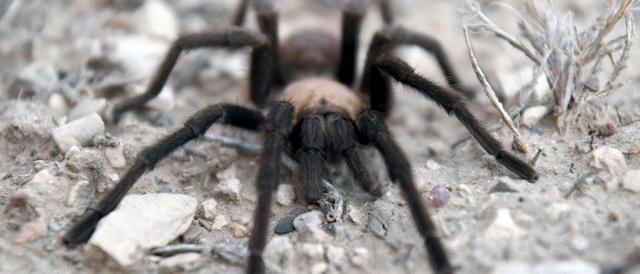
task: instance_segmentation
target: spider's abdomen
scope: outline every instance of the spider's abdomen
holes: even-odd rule
[[[296,121],[305,114],[316,113],[320,114],[327,113],[341,113],[355,120],[358,114],[364,110],[364,101],[355,92],[346,86],[338,82],[332,80],[321,78],[307,78],[293,83],[287,86],[279,95],[279,99],[290,102],[295,108]]]
[[[284,41],[282,45],[282,59],[287,68],[289,73],[295,78],[301,75],[312,75],[331,74],[336,66],[340,55],[339,40],[332,33],[318,29],[304,29],[295,32]]]

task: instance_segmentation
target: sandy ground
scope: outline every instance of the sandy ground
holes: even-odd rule
[[[0,209],[0,273],[242,273],[243,263],[218,254],[203,254],[171,264],[164,258],[149,254],[132,265],[123,268],[110,259],[79,248],[67,250],[59,239],[88,204],[95,203],[126,170],[142,147],[177,128],[194,110],[218,101],[244,102],[246,54],[206,50],[192,52],[182,57],[170,82],[175,92],[174,106],[169,112],[155,111],[128,114],[117,124],[108,124],[104,134],[72,154],[60,152],[51,136],[51,130],[64,122],[69,110],[85,98],[107,98],[108,103],[122,99],[124,87],[140,84],[161,55],[173,35],[163,20],[151,21],[159,30],[147,26],[137,1],[26,1],[16,5],[0,0],[0,134]],[[611,273],[614,268],[637,261],[640,245],[640,196],[621,185],[628,170],[640,169],[640,135],[638,86],[640,53],[636,47],[632,50],[631,64],[623,76],[631,82],[606,101],[610,112],[598,119],[587,117],[582,128],[613,120],[619,131],[609,138],[599,138],[579,129],[560,135],[550,119],[544,119],[532,129],[521,127],[521,132],[532,147],[545,150],[536,166],[541,178],[535,185],[519,180],[480,149],[476,142],[468,141],[452,149],[452,145],[468,135],[463,127],[434,104],[398,85],[395,110],[388,123],[414,166],[415,176],[427,204],[433,187],[444,185],[451,196],[445,207],[430,210],[452,260],[461,273],[537,273]],[[309,240],[296,231],[278,238],[267,251],[272,273],[430,273],[425,251],[398,188],[388,181],[378,154],[367,151],[373,170],[386,187],[386,194],[377,201],[353,185],[342,167],[335,168],[335,182],[347,197],[348,211],[340,222],[322,227],[329,237]],[[217,185],[216,173],[233,166],[242,185],[239,201],[218,200],[216,215],[224,216],[231,223],[219,229],[209,229],[210,222],[197,215],[188,234],[174,241],[224,246],[233,257],[244,254],[256,194],[254,183],[259,157],[255,154],[223,147],[217,142],[199,139],[180,149],[140,179],[130,193],[186,193],[201,202],[212,197],[211,189]],[[392,1],[400,23],[440,39],[466,84],[478,87],[470,66],[461,29],[460,3],[456,1]],[[291,1],[280,1],[282,36],[307,25],[318,24],[337,32],[339,28],[339,6],[331,1]],[[232,1],[188,0],[168,4],[178,23],[177,34],[206,29],[229,17]],[[516,75],[530,65],[519,53],[492,37],[474,36],[480,61],[502,78],[525,82]],[[27,199],[27,208],[16,208],[11,201],[43,169],[54,175],[58,184]],[[626,165],[614,175],[592,168],[593,151],[606,146],[622,152]],[[596,0],[557,4],[559,10],[572,11],[580,24],[588,24],[604,4]],[[421,74],[443,81],[433,59],[413,48],[401,52]],[[495,112],[482,94],[468,105],[489,128],[498,124]],[[487,14],[508,31],[517,32],[513,14],[507,9],[494,8]],[[31,70],[30,78],[42,84],[26,95],[15,79],[35,63],[45,64],[38,70]],[[216,126],[209,133],[257,143],[261,140],[249,132]],[[87,197],[68,203],[68,195],[75,183],[87,180],[94,191]],[[289,206],[274,205],[271,216],[271,228],[296,207],[307,208],[301,201]],[[375,11],[366,18],[362,40],[365,44],[381,23]],[[24,232],[24,225],[43,218],[45,231]],[[127,165],[114,167],[113,148],[121,148]],[[113,61],[132,52],[146,54],[142,59]],[[511,137],[506,130],[494,133],[509,147]],[[296,184],[295,175],[286,174],[282,183]],[[122,44],[141,46],[118,54]],[[535,149],[520,158],[533,159]],[[125,44],[142,38],[146,44]],[[503,191],[492,191],[497,184],[503,187]],[[64,98],[66,103],[59,103],[51,98]],[[115,84],[105,87],[105,78]],[[251,19],[248,27],[257,27]],[[505,1],[517,6],[519,1]],[[284,255],[273,250],[284,249]]]

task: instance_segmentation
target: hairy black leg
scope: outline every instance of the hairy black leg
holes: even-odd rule
[[[410,164],[384,124],[381,113],[374,111],[366,111],[358,118],[359,133],[363,142],[371,144],[376,147],[383,157],[391,180],[398,183],[406,199],[419,233],[423,237],[432,268],[439,274],[452,273],[453,270],[450,264],[444,248],[436,232],[435,226],[432,221],[428,212],[413,181],[412,170]]]
[[[308,203],[316,203],[321,197],[323,189],[321,180],[326,179],[325,151],[326,145],[324,123],[323,117],[314,114],[304,116],[292,135],[295,157],[299,164],[305,198]]]
[[[468,97],[472,97],[473,93],[467,88],[463,86],[448,58],[445,51],[438,41],[429,36],[411,31],[401,26],[396,25],[387,27],[377,32],[374,36],[369,47],[365,63],[360,90],[372,97],[374,93],[380,101],[374,101],[372,98],[370,104],[372,109],[385,113],[389,111],[391,100],[390,84],[387,78],[374,68],[374,64],[377,58],[382,55],[391,51],[399,46],[408,45],[415,45],[434,55],[449,85],[457,91]]]
[[[336,74],[339,81],[347,86],[351,86],[354,82],[357,68],[356,62],[359,48],[359,38],[362,22],[367,10],[367,2],[363,0],[350,0],[343,10],[342,15],[341,48],[341,55]],[[388,1],[384,0],[379,0],[378,2],[385,24],[389,24],[393,21]]]
[[[282,86],[287,83],[287,78],[286,69],[280,58],[279,34],[278,21],[278,15],[273,5],[272,0],[251,0],[252,8],[256,11],[257,21],[260,29],[268,38],[272,46],[271,48],[273,61],[273,71],[272,69],[273,84],[277,86]]]
[[[80,220],[62,238],[67,245],[72,246],[86,242],[92,234],[99,220],[114,210],[126,193],[145,172],[152,169],[161,160],[175,150],[191,140],[203,135],[208,128],[215,122],[219,122],[251,130],[258,130],[263,122],[263,117],[259,112],[236,105],[226,104],[217,104],[202,109],[189,118],[182,128],[141,151],[137,156],[135,162],[114,188],[99,203],[96,208],[87,210]]]
[[[327,134],[328,150],[333,153],[341,155],[345,160],[356,180],[364,190],[377,197],[382,196],[382,186],[377,182],[372,179],[372,176],[366,167],[364,159],[356,142],[357,138],[356,130],[354,122],[349,118],[340,114],[331,114],[327,116]]]
[[[240,28],[232,27],[227,30],[215,32],[204,32],[184,35],[180,37],[173,43],[144,93],[135,97],[129,98],[114,106],[109,118],[116,119],[123,113],[130,110],[140,108],[146,103],[157,96],[166,82],[180,55],[184,51],[206,47],[220,47],[227,48],[252,47],[250,74],[250,86],[251,98],[257,106],[262,106],[266,102],[269,93],[270,79],[270,70],[273,57],[271,55],[271,47],[266,37],[261,34]]]
[[[411,87],[438,104],[451,115],[455,115],[458,119],[468,130],[474,138],[488,153],[496,158],[496,160],[522,178],[534,183],[538,177],[537,172],[529,165],[503,149],[502,145],[484,128],[468,110],[463,99],[458,95],[430,81],[415,73],[414,69],[398,58],[390,55],[385,55],[377,60],[375,66],[382,72],[387,73],[401,83]]]
[[[249,0],[240,0],[237,7],[232,19],[232,25],[237,26],[241,26],[244,24],[248,7],[248,4]]]
[[[256,207],[254,213],[254,223],[250,240],[249,247],[250,254],[248,262],[247,273],[252,274],[260,274],[264,273],[264,263],[262,257],[262,253],[265,246],[268,232],[270,210],[271,206],[272,193],[276,190],[279,183],[280,165],[280,157],[288,139],[294,112],[293,106],[288,103],[282,102],[275,104],[271,109],[268,118],[267,131],[261,156],[260,167],[256,183],[258,191],[258,198]]]
[[[366,6],[364,2],[360,0],[352,0],[347,4],[342,13],[341,53],[340,60],[337,71],[337,79],[342,83],[348,86],[352,85],[355,78],[356,70],[356,61],[358,53],[359,43],[359,35],[361,31],[361,24],[366,11]]]

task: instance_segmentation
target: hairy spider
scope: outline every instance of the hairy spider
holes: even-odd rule
[[[107,115],[116,120],[123,112],[142,108],[146,102],[158,95],[181,53],[186,50],[208,47],[235,48],[252,47],[249,75],[250,100],[260,111],[233,104],[215,104],[202,109],[189,118],[183,127],[140,152],[135,162],[112,191],[103,198],[96,208],[88,210],[64,237],[64,242],[71,246],[86,242],[93,232],[99,220],[111,212],[138,178],[177,148],[202,135],[216,122],[264,133],[264,143],[257,180],[258,197],[250,240],[247,273],[264,273],[263,251],[268,233],[268,221],[272,194],[279,184],[280,158],[283,152],[291,154],[300,165],[301,181],[305,198],[308,203],[317,203],[328,190],[323,181],[327,176],[325,165],[327,160],[343,158],[362,188],[378,198],[382,193],[380,184],[373,180],[365,165],[361,151],[363,145],[375,146],[384,159],[390,179],[398,184],[402,190],[418,230],[423,238],[431,266],[436,273],[450,273],[454,271],[432,221],[414,183],[410,164],[384,123],[391,109],[391,79],[411,87],[438,104],[462,123],[481,146],[500,163],[522,178],[534,183],[538,174],[527,164],[503,149],[500,143],[488,133],[466,108],[463,95],[470,96],[469,89],[464,88],[452,68],[443,49],[435,39],[394,24],[386,1],[379,2],[385,24],[375,35],[369,47],[360,86],[352,89],[356,74],[356,60],[361,23],[368,7],[363,1],[353,0],[344,7],[342,14],[341,42],[331,34],[318,29],[297,31],[280,45],[278,38],[278,17],[270,0],[247,1],[242,0],[233,20],[234,25],[223,30],[183,35],[173,43],[145,93],[117,104]],[[452,89],[443,87],[415,73],[411,67],[393,54],[393,49],[405,45],[415,45],[434,55]],[[255,9],[261,34],[241,27],[243,23],[248,7]],[[268,114],[263,117],[263,110],[268,110]]]

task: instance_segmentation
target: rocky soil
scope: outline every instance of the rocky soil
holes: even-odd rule
[[[76,219],[113,187],[133,162],[138,151],[177,128],[197,109],[218,101],[245,103],[247,51],[196,50],[183,55],[162,95],[141,112],[127,114],[116,124],[105,122],[100,114],[115,102],[142,90],[172,40],[180,33],[210,29],[229,19],[235,1],[203,0],[170,1],[154,0],[102,0],[30,1],[0,0],[0,157],[0,273],[242,273],[256,197],[255,183],[260,137],[245,131],[216,125],[202,138],[185,145],[141,178],[115,212],[104,219],[89,244],[69,250],[60,239]],[[622,77],[630,82],[602,103],[604,111],[585,114],[584,120],[562,135],[550,117],[537,117],[535,108],[516,123],[532,149],[519,157],[533,161],[541,177],[534,185],[518,179],[467,138],[466,129],[431,102],[398,85],[394,113],[387,122],[413,164],[415,178],[458,273],[640,273],[640,122],[640,68],[640,50],[633,48],[630,65]],[[284,172],[271,214],[270,233],[265,256],[269,273],[430,273],[425,251],[398,187],[389,181],[378,153],[368,149],[367,156],[378,179],[385,185],[385,194],[377,201],[357,187],[342,164],[331,169],[331,181],[345,201],[343,216],[331,223],[318,208],[298,200],[297,176],[291,171]],[[470,65],[461,28],[461,4],[456,1],[392,1],[399,23],[440,39],[466,84],[479,88]],[[473,35],[479,60],[501,81],[508,97],[530,78],[531,64],[518,52],[493,37]],[[281,36],[312,24],[339,32],[339,4],[332,0],[314,1],[277,1],[282,20]],[[557,9],[573,13],[577,22],[587,25],[607,3],[591,0],[557,4]],[[399,52],[423,75],[443,82],[434,60],[416,48],[407,48]],[[488,128],[499,125],[497,113],[481,93],[469,105]],[[500,5],[490,5],[488,16],[514,34],[518,31],[513,11]],[[378,12],[372,10],[366,19],[362,39],[365,46],[381,23]],[[503,128],[493,133],[509,148],[512,139]],[[518,0],[495,2],[522,5]],[[256,29],[255,20],[249,20],[249,27]]]

